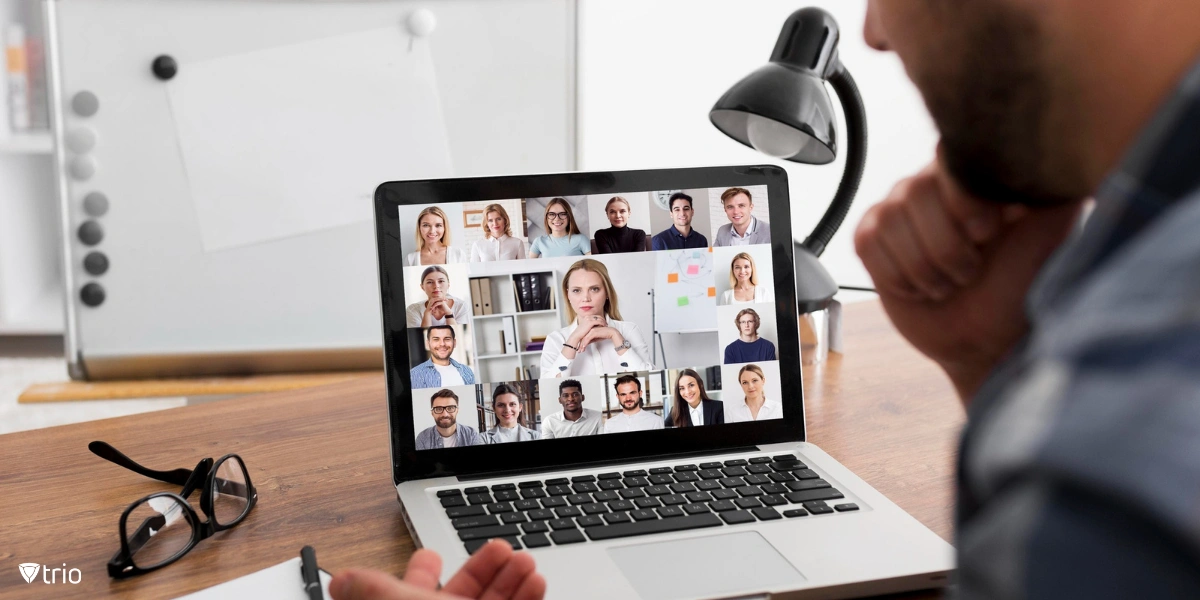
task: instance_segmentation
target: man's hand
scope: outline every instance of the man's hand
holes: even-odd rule
[[[1028,288],[1048,257],[1063,242],[1070,231],[1083,201],[1044,210],[984,201],[965,194],[936,161],[920,173],[897,184],[887,198],[866,212],[855,234],[856,249],[876,285],[884,307],[894,325],[909,342],[940,365],[950,377],[965,404],[993,369],[1028,330],[1023,304]]]
[[[477,551],[449,581],[443,589],[437,590],[442,567],[441,557],[431,550],[417,550],[411,558],[403,581],[382,572],[363,569],[350,569],[339,572],[331,581],[329,590],[335,600],[447,600],[453,598],[493,600],[540,600],[545,593],[546,583],[542,576],[535,572],[534,559],[526,552],[515,553],[509,543],[493,540]]]

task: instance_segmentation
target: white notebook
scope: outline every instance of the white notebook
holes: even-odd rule
[[[230,598],[253,598],[265,600],[309,600],[303,588],[303,581],[300,569],[301,560],[298,556],[292,559],[271,567],[228,581],[182,597],[191,600],[222,600]],[[324,598],[330,599],[328,588],[331,578],[328,572],[320,569],[319,573]]]

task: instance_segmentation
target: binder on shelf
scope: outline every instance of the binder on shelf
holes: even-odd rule
[[[530,307],[526,310],[542,310],[545,308],[542,304],[543,288],[542,279],[540,274],[530,274],[527,276],[529,281]]]
[[[503,318],[502,335],[502,341],[505,354],[514,354],[518,352],[517,347],[517,340],[514,317],[509,316]]]
[[[470,289],[472,304],[473,315],[478,316],[484,314],[482,311],[481,288],[482,283],[478,278],[470,279]]]
[[[481,310],[482,310],[481,314],[486,315],[494,314],[491,290],[491,280],[483,277],[479,282],[480,291],[482,303]]]
[[[516,290],[518,309],[521,312],[531,310],[532,302],[531,290],[530,289],[529,275],[525,274],[515,274],[513,278]]]

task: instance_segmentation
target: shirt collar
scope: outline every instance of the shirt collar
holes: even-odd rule
[[[735,226],[731,223],[731,235],[736,238],[743,238],[748,237],[756,232],[757,226],[757,220],[752,214],[750,223],[746,231],[746,235],[738,235],[737,231]]]
[[[669,227],[669,231],[676,237],[682,239],[686,239],[691,235],[695,235],[695,230],[696,229],[692,228],[690,234],[686,237],[679,231],[674,223]]]

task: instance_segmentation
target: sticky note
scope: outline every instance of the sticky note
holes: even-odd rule
[[[679,279],[679,273],[669,273],[667,276],[667,283],[678,283]]]
[[[691,276],[699,275],[699,265],[691,264],[693,265],[688,265],[687,270],[687,274]]]
[[[715,287],[709,287],[707,293],[708,297],[715,297],[716,295],[716,291]]]
[[[678,298],[677,302],[677,306],[687,306],[689,303],[689,298],[685,296],[682,296]]]

